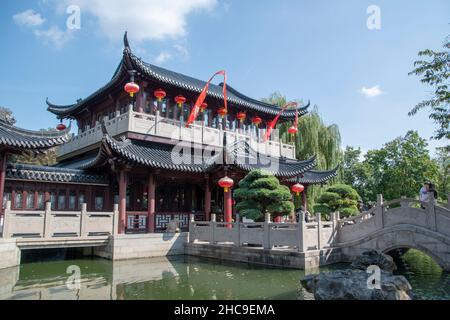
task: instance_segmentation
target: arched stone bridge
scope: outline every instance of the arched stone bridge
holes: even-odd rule
[[[272,223],[268,215],[263,223],[235,223],[215,222],[215,217],[209,222],[191,221],[189,240],[185,250],[188,254],[263,264],[280,265],[307,269],[334,262],[348,261],[368,250],[374,249],[384,252],[399,248],[412,248],[420,250],[433,258],[445,270],[450,271],[450,203],[444,204],[433,201],[422,204],[414,199],[403,198],[385,202],[379,194],[377,204],[374,208],[355,217],[340,219],[338,212],[331,214],[331,221],[322,221],[320,213],[314,222],[305,222],[301,218],[299,223]]]
[[[418,200],[405,198],[384,202],[381,196],[378,196],[377,206],[371,210],[352,218],[339,220],[336,245],[340,247],[345,255],[349,256],[358,255],[369,249],[374,249],[384,252],[399,248],[412,248],[420,250],[430,256],[446,270],[450,270],[450,213],[449,206],[445,207],[432,201],[425,204],[425,208],[421,208]]]

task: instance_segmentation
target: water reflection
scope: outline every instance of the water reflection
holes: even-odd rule
[[[312,295],[306,292],[301,286],[299,282],[304,275],[304,271],[259,267],[236,263],[230,263],[184,256],[172,258],[155,258],[112,262],[101,259],[87,259],[25,264],[20,267],[0,270],[0,299],[112,299],[116,300],[133,299],[312,299]],[[429,261],[420,262],[417,269],[400,270],[410,281],[414,289],[424,298],[436,299],[440,298],[449,299],[450,279],[449,275],[431,267]],[[70,275],[65,272],[70,265],[78,265],[81,270],[81,284],[79,290],[70,290],[65,284]],[[342,264],[321,269],[323,270],[342,268]],[[404,266],[412,262],[405,262]],[[412,259],[417,259],[414,254]]]

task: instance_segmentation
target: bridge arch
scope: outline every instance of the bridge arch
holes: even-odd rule
[[[416,249],[428,255],[442,267],[445,271],[450,271],[450,252],[448,249],[450,246],[450,238],[443,235],[421,227],[414,226],[407,224],[401,224],[390,227],[380,229],[358,239],[344,243],[339,243],[345,256],[356,256],[367,250],[375,249],[382,252],[387,252],[399,248],[409,248]]]

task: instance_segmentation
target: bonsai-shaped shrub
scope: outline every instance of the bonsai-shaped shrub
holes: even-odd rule
[[[356,190],[354,190],[351,186],[343,184],[336,184],[326,189],[326,190],[319,198],[316,205],[314,205],[314,211],[329,215],[332,211],[333,212],[339,211],[342,216],[347,217],[354,215],[358,212],[357,204],[360,197],[359,196]]]
[[[265,171],[259,170],[253,170],[248,173],[246,177],[239,182],[239,186],[234,192],[234,196],[236,200],[236,208],[242,216],[257,221],[262,221],[264,218],[264,214],[267,210],[272,216],[280,216],[289,214],[294,211],[294,206],[291,200],[291,194],[289,188],[280,184],[278,179],[276,177]]]

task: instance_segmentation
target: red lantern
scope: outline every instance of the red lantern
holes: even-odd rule
[[[62,123],[61,123],[57,125],[56,128],[58,131],[64,131],[66,129],[66,125]]]
[[[202,103],[200,107],[200,111],[203,112],[204,112],[207,107],[207,103]]]
[[[127,83],[124,88],[125,91],[130,94],[130,97],[133,97],[135,93],[139,92],[140,88],[139,85],[132,81]]]
[[[301,184],[297,183],[292,186],[291,187],[291,191],[295,193],[296,193],[297,196],[302,192],[304,191],[304,186]]]
[[[261,124],[262,120],[259,116],[256,116],[252,118],[252,123],[257,126],[259,126]]]
[[[296,134],[298,131],[297,127],[293,126],[292,126],[288,129],[288,133],[292,135]]]
[[[226,108],[222,107],[223,108],[218,109],[217,114],[218,112],[219,116],[223,118],[223,117],[227,115],[227,113],[228,113]]]
[[[231,188],[234,184],[234,181],[230,178],[227,176],[225,176],[218,181],[218,185],[223,188],[224,188],[224,192],[228,192],[230,187]]]
[[[236,117],[241,123],[245,120],[246,116],[247,115],[243,112],[238,112],[236,116]]]
[[[154,91],[154,95],[157,99],[158,102],[160,102],[166,97],[166,93],[165,91],[161,89],[158,89]]]
[[[184,103],[186,102],[186,98],[183,96],[179,95],[174,98],[176,99],[174,99],[177,104],[179,108],[181,108],[183,104]]]

